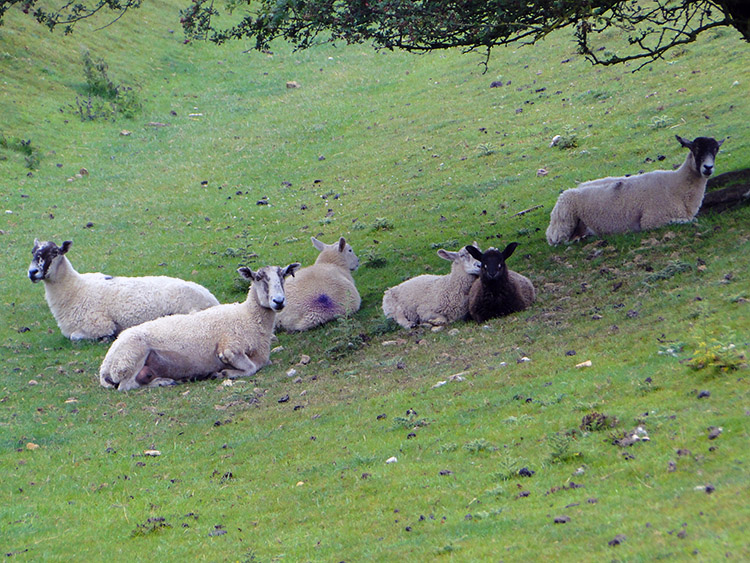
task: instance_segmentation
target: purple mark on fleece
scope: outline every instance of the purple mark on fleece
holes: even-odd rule
[[[314,301],[315,307],[324,310],[332,310],[336,308],[336,304],[327,294],[323,293],[318,296]]]

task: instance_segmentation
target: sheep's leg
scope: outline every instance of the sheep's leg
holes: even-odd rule
[[[226,349],[218,354],[219,359],[228,366],[231,366],[217,372],[221,377],[230,378],[244,377],[251,376],[257,372],[263,366],[251,360],[244,352],[238,353],[230,349]]]
[[[426,324],[434,326],[442,326],[448,324],[448,318],[441,314],[435,314],[426,319],[423,319],[423,324]]]
[[[159,375],[158,371],[149,365],[148,364],[148,358],[146,363],[137,374],[134,381],[140,386],[148,386],[152,387],[174,385],[176,384],[175,380],[170,378]]]

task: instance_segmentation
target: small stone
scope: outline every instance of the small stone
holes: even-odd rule
[[[446,384],[448,382],[444,380],[440,380],[442,381],[439,381],[431,387],[434,388],[432,389],[440,387]]]
[[[297,375],[297,370],[293,368],[290,368],[286,373],[287,377],[293,377]]]
[[[710,397],[711,395],[710,391],[706,390],[701,390],[698,394],[697,398],[699,399],[706,398]]]
[[[722,432],[722,428],[713,426],[708,428],[709,432],[708,437],[709,440],[713,440],[717,438]]]
[[[587,360],[585,361],[575,365],[576,368],[581,368],[590,367],[592,366],[592,362],[591,360]]]
[[[154,450],[150,449],[148,450],[144,450],[144,455],[152,457],[157,457],[161,455],[161,452],[158,450]]]
[[[301,87],[299,83],[295,81],[287,81],[286,84],[286,88],[290,89],[294,89],[299,88]]]
[[[38,381],[33,379],[32,379],[28,381],[28,385],[30,386],[34,386],[38,384]]]
[[[453,328],[447,333],[451,336],[456,336],[460,333],[459,329],[455,328]]]
[[[530,477],[532,476],[536,473],[525,466],[518,471],[519,476],[526,477]]]
[[[35,450],[40,448],[41,447],[37,444],[32,442],[30,442],[26,444],[26,449],[29,450]]]
[[[398,458],[394,456],[389,458],[388,458],[385,463],[388,464],[396,463],[398,460],[396,459]]]
[[[288,402],[290,398],[288,394],[285,394],[285,395],[278,399],[278,403],[283,403]]]
[[[307,354],[303,354],[300,356],[300,360],[299,363],[303,365],[307,365],[309,364],[311,360],[310,356],[306,355]]]
[[[564,524],[570,522],[570,517],[563,515],[564,516],[559,516],[554,518],[554,523],[557,524]]]

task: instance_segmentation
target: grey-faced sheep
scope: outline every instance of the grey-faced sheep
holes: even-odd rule
[[[438,256],[452,262],[450,274],[442,275],[424,274],[405,281],[400,284],[385,291],[382,306],[385,317],[393,319],[404,328],[412,328],[421,324],[440,326],[459,320],[465,320],[468,316],[468,299],[469,291],[479,272],[479,264],[463,247],[459,252],[452,252],[441,249],[437,252]]]
[[[506,262],[519,244],[512,241],[502,252],[495,248],[490,248],[484,252],[473,246],[467,246],[466,250],[481,263],[479,278],[473,283],[469,295],[469,313],[472,319],[478,322],[483,322],[489,319],[503,316],[526,309],[534,302],[536,294],[533,284],[528,278],[508,268]]]
[[[314,264],[300,270],[286,282],[287,305],[277,316],[277,326],[289,331],[304,331],[325,323],[337,317],[349,315],[359,310],[362,301],[351,273],[359,267],[359,260],[351,247],[342,236],[337,243],[328,245],[311,236],[313,246],[320,252]]]
[[[65,255],[71,249],[72,241],[66,241],[59,247],[53,242],[35,240],[32,252],[33,256],[28,272],[31,282],[44,282],[46,300],[64,336],[73,340],[110,338],[116,336],[122,330],[162,316],[197,311],[220,304],[218,300],[204,287],[196,283],[164,276],[128,277],[115,277],[97,273],[78,273]]]
[[[697,214],[704,196],[707,180],[714,171],[715,157],[723,141],[717,141],[713,138],[699,137],[692,142],[676,136],[681,145],[689,149],[686,159],[677,170],[658,170],[635,176],[605,178],[583,183],[562,193],[551,213],[549,226],[546,231],[547,242],[551,245],[572,241],[587,235],[601,235],[653,229],[670,223],[691,221]]]
[[[100,367],[100,382],[102,386],[123,391],[144,386],[154,387],[213,377],[233,378],[253,375],[261,368],[269,364],[270,344],[273,333],[276,312],[285,307],[284,278],[297,270],[301,265],[294,263],[285,267],[267,266],[255,272],[245,267],[238,270],[241,276],[252,281],[246,300],[241,303],[224,304],[191,314],[163,317],[123,331],[111,346]]]

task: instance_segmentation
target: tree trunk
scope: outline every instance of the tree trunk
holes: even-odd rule
[[[745,40],[750,42],[750,2],[747,0],[719,0],[717,3],[722,9],[725,15],[733,19],[732,26],[736,28],[743,36]]]
[[[710,179],[707,185],[707,190],[698,213],[699,215],[709,212],[722,212],[733,207],[750,202],[750,169],[743,169],[722,174]]]

